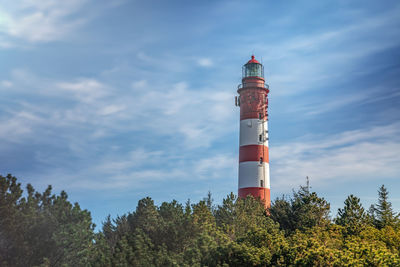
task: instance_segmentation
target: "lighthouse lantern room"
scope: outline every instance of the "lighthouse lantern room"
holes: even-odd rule
[[[238,193],[239,197],[244,198],[248,195],[251,195],[262,200],[266,208],[270,207],[270,186],[269,163],[268,140],[268,99],[269,87],[265,84],[264,71],[263,65],[252,56],[250,60],[242,67],[242,84],[239,85],[237,91],[239,95],[236,98],[236,105],[240,107],[240,127],[239,150],[239,186]]]

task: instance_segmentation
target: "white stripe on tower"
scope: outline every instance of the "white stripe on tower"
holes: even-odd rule
[[[268,177],[269,177],[269,164],[264,162],[263,164],[259,164],[259,162],[249,161],[247,162],[241,162],[239,165],[239,188],[258,187],[270,188],[269,179],[264,179]],[[265,181],[265,185],[260,183],[262,182],[260,181]]]
[[[264,145],[268,147],[268,125],[267,121],[262,122],[264,121],[257,119],[245,119],[240,121],[240,141],[239,145],[241,146],[250,145]]]

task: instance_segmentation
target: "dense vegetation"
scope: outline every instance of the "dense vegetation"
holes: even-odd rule
[[[44,193],[35,192],[34,188],[28,184],[26,195],[15,177],[9,175],[5,177],[0,176],[0,266],[400,266],[400,227],[399,216],[393,210],[389,201],[387,189],[383,186],[378,190],[378,203],[365,212],[358,197],[351,195],[345,200],[343,208],[338,210],[338,216],[331,221],[329,203],[307,187],[302,187],[289,198],[283,197],[275,200],[268,215],[258,200],[252,198],[238,199],[232,193],[226,197],[221,205],[214,206],[210,194],[202,201],[192,204],[188,202],[184,205],[174,201],[156,206],[151,198],[140,199],[134,212],[112,219],[106,218],[101,231],[96,233],[89,212],[81,209],[77,203],[71,205],[64,191],[59,195],[52,194],[50,185]]]

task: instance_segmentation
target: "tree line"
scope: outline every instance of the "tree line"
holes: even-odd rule
[[[267,212],[260,201],[249,196],[242,200],[232,193],[227,196],[220,205],[214,205],[211,194],[198,202],[181,204],[174,200],[157,206],[151,198],[147,197],[139,200],[136,210],[115,218],[107,217],[103,223],[101,230],[97,233],[89,211],[81,209],[78,203],[71,203],[63,190],[59,195],[53,194],[50,186],[42,193],[35,191],[31,184],[27,184],[25,195],[15,176],[9,175],[4,177],[0,175],[0,266],[186,266],[400,266],[400,217],[392,208],[388,191],[383,185],[379,188],[377,203],[365,211],[359,199],[353,195],[348,196],[344,203],[344,207],[339,209],[335,218],[330,218],[330,204],[307,186],[302,186],[288,197],[282,196],[274,201]]]

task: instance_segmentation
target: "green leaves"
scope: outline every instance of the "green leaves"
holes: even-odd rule
[[[385,187],[383,184],[379,189],[378,192],[378,202],[372,209],[375,227],[382,228],[386,226],[398,226],[399,224],[399,215],[395,215],[394,211],[393,211],[391,202],[389,202],[388,197],[389,193]]]
[[[72,205],[67,199],[67,194],[63,191],[60,196],[52,195],[50,186],[42,193],[36,192],[30,184],[27,185],[27,197],[22,197],[22,190],[14,177],[8,174],[6,178],[0,175],[0,266],[60,266],[64,265],[75,266],[81,266],[89,264],[89,260],[93,243],[93,231],[94,227],[89,211],[81,210],[78,204]]]
[[[359,198],[351,195],[344,201],[344,207],[339,209],[337,216],[332,222],[329,217],[330,204],[306,187],[302,187],[289,198],[283,197],[276,199],[268,212],[260,201],[250,196],[245,199],[237,198],[232,192],[217,206],[213,205],[211,194],[197,203],[183,205],[174,200],[157,206],[151,198],[140,199],[134,212],[114,218],[107,217],[100,232],[94,233],[94,226],[89,212],[81,209],[78,203],[72,204],[68,199],[67,193],[63,191],[58,195],[52,194],[50,185],[43,193],[36,192],[31,185],[27,184],[27,193],[25,198],[20,185],[15,177],[10,175],[6,177],[0,176],[0,266],[214,266],[400,266],[400,232],[399,221],[391,206],[386,188],[382,186],[379,190],[379,201],[370,212],[366,213]]]
[[[360,202],[360,199],[354,196],[355,195],[350,195],[344,202],[345,205],[343,209],[339,209],[337,217],[335,220],[336,224],[344,226],[348,234],[356,234],[363,230],[364,226],[368,225],[367,217],[363,207]]]
[[[329,219],[330,205],[327,201],[320,197],[314,192],[310,193],[308,187],[301,186],[299,190],[293,192],[293,196],[291,198],[287,199],[283,197],[275,200],[269,211],[273,220],[279,223],[281,229],[285,231],[288,234],[293,233],[296,229],[305,230],[317,226],[321,226],[329,224]]]

